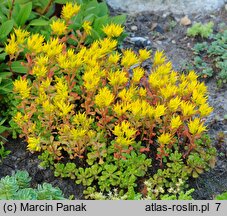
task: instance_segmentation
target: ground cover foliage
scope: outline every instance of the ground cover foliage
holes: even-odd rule
[[[4,79],[12,79],[12,86],[9,90],[10,94],[4,91],[3,97],[10,107],[4,115],[5,119],[9,119],[9,126],[14,138],[18,135],[27,142],[27,150],[33,153],[38,153],[42,168],[53,169],[55,177],[69,178],[84,186],[84,198],[89,199],[192,199],[193,189],[188,187],[188,178],[196,178],[202,173],[214,167],[216,159],[216,150],[212,145],[209,137],[206,133],[205,119],[213,110],[208,103],[208,95],[206,85],[198,80],[198,75],[193,71],[184,74],[173,70],[172,65],[162,51],[151,52],[145,49],[135,52],[130,49],[119,49],[119,45],[125,36],[122,24],[124,16],[113,19],[105,17],[97,18],[98,11],[96,7],[107,8],[105,4],[94,1],[77,1],[77,3],[67,3],[63,6],[59,18],[51,18],[46,26],[48,34],[38,33],[29,29],[16,26],[10,34],[3,50],[4,64],[6,71]],[[90,3],[95,10],[92,18],[80,15],[80,11],[85,11]],[[146,61],[151,65],[151,70],[147,71],[141,65]],[[81,22],[78,28],[78,18]],[[22,75],[17,74],[18,70]]]
[[[223,31],[221,31],[216,34],[214,34],[210,35],[210,40],[212,41],[206,41],[199,43],[196,44],[193,49],[195,56],[193,64],[193,66],[197,69],[201,76],[205,77],[216,77],[218,86],[220,87],[224,84],[226,83],[227,77],[227,60],[226,53],[227,45],[226,47],[227,41],[227,29],[226,31],[224,27]]]
[[[7,176],[3,178],[1,178],[0,183],[0,200],[63,200],[65,199],[60,189],[52,187],[52,185],[47,183],[43,183],[42,185],[38,185],[37,189],[31,188],[30,182],[31,180],[27,171],[18,171],[11,176]]]

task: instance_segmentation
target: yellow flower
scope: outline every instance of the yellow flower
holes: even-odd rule
[[[149,83],[151,87],[155,88],[159,87],[161,82],[161,78],[159,74],[155,73],[151,73],[149,76]]]
[[[58,55],[57,59],[58,63],[61,68],[66,69],[70,67],[70,60],[69,62],[68,58],[66,54],[62,54],[62,53]]]
[[[168,85],[160,89],[160,91],[162,95],[165,99],[169,99],[168,98],[175,95],[177,91],[178,87],[177,89],[177,86],[169,84]]]
[[[86,122],[87,118],[85,113],[78,113],[74,116],[73,121],[73,123],[77,126],[81,126],[79,125],[83,124],[83,122]]]
[[[145,88],[141,87],[141,89],[140,87],[138,92],[141,97],[145,97],[147,94],[147,90]]]
[[[76,126],[77,127],[81,126],[81,127],[85,129],[89,129],[90,125],[93,123],[93,119],[92,118],[88,118],[85,113],[77,113],[73,118],[73,122]]]
[[[181,122],[180,116],[173,116],[171,120],[170,127],[171,125],[171,129],[178,129],[181,124],[182,126],[182,120]]]
[[[59,43],[59,42],[58,38],[51,38],[45,45],[44,43],[43,50],[46,53],[47,57],[51,58],[51,57],[59,55],[61,53],[62,53],[63,48],[63,44]]]
[[[123,137],[117,137],[116,139],[116,143],[117,143],[123,146],[128,146],[134,143],[134,139],[132,139],[126,138],[122,136]]]
[[[41,89],[42,87],[44,91],[45,90],[50,86],[52,79],[48,78],[44,79],[46,80],[43,80],[40,86]]]
[[[172,64],[171,62],[167,62],[167,63],[159,65],[156,67],[155,68],[155,73],[156,73],[163,77],[163,76],[168,75],[168,83],[169,81],[169,77],[172,72]]]
[[[91,22],[89,21],[84,21],[83,25],[82,26],[87,35],[91,35],[91,31],[92,29]]]
[[[170,84],[175,85],[176,85],[176,83],[178,79],[178,73],[176,71],[172,71],[170,74],[169,80]]]
[[[118,144],[127,145],[131,145],[134,141],[134,137],[136,133],[136,129],[134,129],[132,125],[128,122],[127,121],[123,121],[123,122],[115,126],[113,132],[114,135],[117,136],[116,141]]]
[[[69,20],[79,12],[80,8],[80,6],[76,4],[73,5],[70,1],[70,3],[68,2],[67,1],[66,5],[63,6],[62,10],[62,14],[63,20],[64,18],[67,22]]]
[[[120,58],[120,54],[116,52],[112,54],[111,54],[108,59],[109,62],[113,64],[117,64],[117,62],[118,62]]]
[[[32,70],[32,73],[38,77],[38,78],[46,76],[46,75],[48,71],[47,72],[47,67],[43,65],[41,66],[34,66]]]
[[[44,112],[49,113],[47,114],[53,113],[55,107],[53,107],[55,106],[48,101],[50,100],[45,100],[45,102],[44,100],[42,104],[44,111]]]
[[[19,48],[18,43],[17,43],[15,38],[15,34],[11,34],[11,37],[8,44],[5,46],[5,52],[9,55],[15,55],[19,50]]]
[[[38,96],[35,100],[35,103],[38,104],[36,105],[41,104],[48,99],[47,94],[46,94],[44,89],[43,88],[39,88]]]
[[[114,105],[113,110],[117,115],[117,116],[121,116],[125,114],[131,107],[132,106],[128,103],[127,102],[121,103],[117,102],[119,103],[117,103]]]
[[[136,99],[138,100],[133,101],[131,104],[130,110],[132,113],[133,117],[137,118],[137,119],[141,118],[145,118],[148,115],[149,116],[153,115],[153,111],[152,114],[148,112],[152,111],[149,108],[150,106],[148,102],[144,100]]]
[[[108,76],[109,84],[112,86],[120,86],[126,84],[128,81],[128,79],[126,75],[126,72],[125,72],[118,70],[114,72],[113,71],[109,72]]]
[[[121,60],[121,65],[127,68],[131,67],[133,65],[137,64],[139,61],[136,55],[132,50],[128,49],[128,50],[123,51],[123,56]]]
[[[155,109],[155,114],[154,112],[155,119],[158,119],[159,118],[165,114],[166,107],[163,105],[157,105],[157,107]]]
[[[184,92],[187,96],[187,94],[191,94],[195,89],[198,89],[198,81],[194,80],[196,81],[189,81],[187,86],[187,90],[186,88]]]
[[[72,136],[75,141],[79,141],[84,137],[86,136],[87,130],[79,128],[79,129],[72,128],[74,129],[70,130],[70,132]]]
[[[136,94],[136,88],[131,88],[133,87],[129,88],[130,89],[126,90],[126,88],[125,88],[119,92],[118,96],[123,100],[121,101],[127,101],[125,102],[129,101],[128,102],[132,100],[132,99]]]
[[[90,140],[95,139],[93,138],[97,137],[96,132],[94,130],[90,130],[87,132],[87,136],[88,136]]]
[[[36,65],[40,66],[47,65],[49,61],[49,58],[46,56],[44,56],[40,55],[42,56],[37,56],[35,59],[35,61]]]
[[[150,106],[145,109],[147,109],[146,112],[147,115],[150,119],[154,117],[155,115],[155,108],[151,106]]]
[[[15,80],[14,83],[14,91],[19,93],[20,94],[22,99],[28,98],[30,94],[30,91],[31,87],[28,87],[28,80],[27,80],[24,78],[23,80],[21,76],[19,80]]]
[[[33,52],[38,53],[42,51],[43,41],[44,43],[44,37],[42,35],[36,34],[31,35],[29,38],[28,36],[27,45],[28,49]]]
[[[203,95],[197,91],[197,89],[195,89],[194,91],[193,89],[192,100],[192,101],[196,103],[196,105],[200,105],[206,103],[207,98]]]
[[[66,32],[67,26],[65,25],[65,21],[64,21],[60,19],[55,20],[57,21],[53,21],[53,22],[50,26],[52,30],[53,34],[60,35],[58,36],[65,34]]]
[[[36,123],[33,123],[29,126],[28,131],[28,132],[34,134],[34,133],[36,130]]]
[[[211,108],[207,103],[202,104],[199,108],[200,115],[201,117],[205,117],[209,115],[213,110],[212,106]]]
[[[28,137],[27,143],[28,141],[28,147],[27,145],[28,150],[33,151],[40,151],[41,149],[40,141],[40,137],[37,138],[33,137]]]
[[[101,89],[100,89],[98,94],[95,97],[95,102],[97,106],[101,108],[108,107],[114,100],[114,96],[112,92],[106,87],[105,87]]]
[[[71,66],[72,68],[76,67],[80,67],[84,62],[84,56],[87,50],[87,49],[88,48],[85,47],[81,48],[79,52],[73,57],[72,58],[71,62],[70,60]]]
[[[151,114],[151,112],[150,114],[151,109],[149,109],[150,105],[147,101],[143,100],[142,99],[141,106],[141,115],[142,117],[146,117],[148,114],[150,117]],[[152,113],[153,116],[153,111]]]
[[[163,64],[166,60],[166,58],[163,52],[164,51],[156,51],[155,55],[154,56],[153,66],[157,66]]]
[[[64,124],[62,125],[61,126],[57,128],[59,132],[59,134],[64,135],[62,136],[67,135],[68,136],[71,130],[72,129],[68,126],[70,125]]]
[[[188,81],[184,80],[182,80],[182,81],[178,86],[178,94],[182,96],[186,95],[190,92],[188,92],[188,87],[187,89],[188,85]]]
[[[141,116],[141,112],[142,112],[141,108],[142,109],[141,105],[142,101],[138,99],[138,100],[132,102],[130,107],[130,111],[132,112],[133,117],[138,118],[142,117]]]
[[[184,117],[194,115],[196,113],[195,106],[196,105],[194,105],[187,101],[188,102],[183,101],[181,104],[181,107],[183,116],[186,116]]]
[[[198,77],[198,76],[194,71],[190,71],[188,75],[186,77],[187,80],[190,81],[196,81]]]
[[[133,74],[132,81],[136,83],[139,83],[141,79],[144,75],[145,73],[144,69],[140,67],[135,67],[137,68],[133,69]]]
[[[112,23],[113,24],[108,24],[107,26],[103,27],[103,32],[109,37],[119,37],[122,33],[124,30],[124,28],[120,25]]]
[[[15,116],[14,115],[13,119],[18,125],[22,120],[22,113],[21,112],[17,112]]]
[[[61,101],[55,102],[55,104],[59,109],[60,113],[58,114],[61,116],[67,116],[68,114],[69,113],[73,111],[74,105],[75,104],[70,104],[69,102],[65,103],[62,99]]]
[[[152,52],[145,49],[140,49],[139,52],[139,58],[141,62],[142,62],[150,58],[150,53]]]
[[[75,51],[71,48],[70,47],[67,51],[67,55],[70,59],[74,57],[75,57]]]
[[[102,56],[104,54],[109,53],[114,50],[117,45],[117,41],[115,40],[113,40],[109,38],[104,38],[104,39],[99,41],[100,48],[99,51],[99,55]],[[97,51],[95,48],[94,53],[91,54],[94,55]]]
[[[202,83],[199,83],[196,87],[197,90],[200,94],[205,95],[207,92],[207,87],[204,82],[200,82]]]
[[[62,101],[60,100],[66,101],[68,98],[68,84],[67,86],[65,79],[63,77],[57,78],[59,77],[55,77],[56,81],[57,81],[55,85],[55,86],[57,93],[55,96],[55,101]]]
[[[24,114],[24,117],[23,115],[22,121],[25,122],[23,123],[28,122],[29,118],[28,114]]]
[[[188,124],[189,132],[194,135],[197,134],[201,134],[202,132],[206,130],[206,126],[205,128],[204,123],[200,123],[200,119],[198,118],[193,119],[195,120],[190,120],[190,122]]]
[[[19,28],[18,29],[14,29],[14,31],[16,35],[18,44],[23,44],[25,40],[26,37],[29,36],[29,32],[25,31],[27,30],[23,30]]]
[[[99,87],[100,79],[101,79],[99,75],[98,77],[97,74],[96,68],[94,68],[84,72],[83,78],[84,82],[84,87],[89,91],[93,91]]]
[[[169,144],[172,138],[171,134],[169,133],[165,133],[161,134],[158,138],[158,141],[159,143],[164,145],[165,144]]]

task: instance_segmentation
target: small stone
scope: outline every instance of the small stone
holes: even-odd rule
[[[191,20],[187,17],[189,16],[185,16],[180,20],[180,24],[186,26],[187,26],[191,24]]]
[[[170,16],[171,12],[167,12],[163,14],[162,17],[165,18],[169,16]]]
[[[146,41],[146,38],[142,37],[133,37],[129,39],[133,42],[140,41],[142,42]]]
[[[132,41],[135,45],[135,46],[139,47],[144,48],[151,45],[151,41],[149,39],[142,37],[132,37],[131,39],[130,37],[131,43]]]
[[[165,33],[164,32],[164,29],[159,25],[157,25],[154,29],[155,31],[161,34]]]
[[[132,32],[133,31],[137,31],[138,29],[138,27],[134,25],[132,26],[131,27]]]
[[[174,40],[170,41],[173,43],[171,44],[176,44],[176,41]]]

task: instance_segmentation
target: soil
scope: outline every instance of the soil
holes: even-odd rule
[[[187,26],[180,25],[180,20],[183,16],[166,13],[157,14],[149,13],[143,13],[141,14],[131,15],[127,17],[126,28],[128,35],[123,44],[123,48],[131,47],[135,50],[145,47],[153,51],[158,50],[164,50],[168,58],[173,64],[174,69],[180,71],[184,71],[186,63],[190,63],[194,57],[191,48],[202,39],[197,38],[195,39],[186,37]],[[190,187],[196,188],[193,194],[193,198],[197,200],[213,199],[214,196],[224,191],[227,191],[227,120],[223,119],[227,112],[227,85],[218,88],[215,77],[204,81],[208,87],[210,105],[214,107],[214,112],[209,116],[206,122],[209,129],[209,133],[213,141],[213,145],[217,148],[218,154],[217,160],[215,168],[203,174],[198,179],[191,179],[189,182]],[[82,199],[82,195],[83,187],[75,184],[73,180],[54,177],[53,170],[43,170],[39,165],[39,161],[36,154],[32,154],[26,151],[26,143],[19,139],[15,140],[10,139],[6,146],[7,149],[11,150],[11,154],[0,164],[0,178],[11,174],[16,170],[27,170],[32,178],[32,186],[46,182],[53,184],[53,186],[57,186],[62,190],[66,197],[68,197],[73,194],[76,199]],[[227,22],[226,10],[224,7],[218,11],[203,15],[195,14],[188,17],[193,22],[200,22],[205,23],[211,21],[215,22],[215,31],[217,31],[220,23]],[[122,14],[122,11],[115,11],[111,10],[111,14]]]

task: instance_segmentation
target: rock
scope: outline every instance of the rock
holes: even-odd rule
[[[163,34],[164,34],[164,30],[160,25],[156,25],[156,27],[154,29],[155,31],[160,33]]]
[[[162,41],[159,40],[155,42],[159,45],[162,45]]]
[[[138,27],[134,25],[132,26],[131,27],[132,32],[133,31],[137,31],[138,29]]]
[[[186,26],[190,25],[192,23],[191,20],[187,17],[189,16],[185,16],[180,20],[180,24]]]
[[[129,39],[131,40],[130,41],[135,44],[135,46],[142,48],[150,48],[151,44],[151,41],[149,39],[142,37],[133,37]]]
[[[129,39],[133,42],[141,41],[142,42],[146,41],[146,38],[142,37],[133,37]]]
[[[138,13],[146,11],[149,12],[165,12],[163,13],[170,12],[176,14],[187,14],[198,13],[215,10],[225,5],[225,0],[171,0],[161,0],[163,1],[157,0],[123,0],[125,1],[119,0],[107,0],[107,2],[112,8],[117,9],[121,9],[130,13]]]
[[[163,14],[162,17],[165,18],[166,18],[171,15],[171,12],[167,12]]]
[[[174,40],[170,41],[173,43],[171,44],[176,44],[176,41]]]

